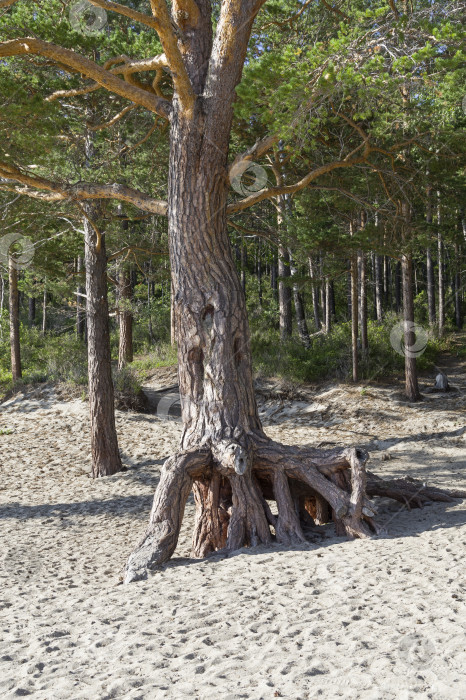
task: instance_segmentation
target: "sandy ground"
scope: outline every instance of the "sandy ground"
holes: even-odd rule
[[[466,616],[465,609],[466,501],[411,511],[397,504],[381,503],[379,519],[387,525],[389,536],[366,541],[348,541],[334,536],[332,525],[322,528],[307,545],[294,549],[276,546],[236,552],[231,556],[199,561],[188,559],[193,508],[190,500],[176,554],[170,564],[144,582],[123,586],[119,584],[124,561],[144,529],[163,459],[177,448],[179,424],[150,415],[117,412],[117,424],[126,472],[94,482],[89,477],[87,406],[78,400],[66,402],[46,392],[15,398],[0,407],[0,525],[1,531],[0,694],[3,699],[29,695],[43,700],[76,699],[198,698],[203,699],[336,698],[393,699],[466,697]],[[371,449],[371,469],[380,474],[412,475],[434,484],[466,488],[466,376],[460,372],[453,381],[462,391],[446,396],[429,395],[418,407],[401,403],[390,388],[322,387],[293,402],[262,399],[261,409],[269,435],[291,444],[360,443]]]

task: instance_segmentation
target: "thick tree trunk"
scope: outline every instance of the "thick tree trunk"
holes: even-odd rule
[[[79,340],[83,340],[85,335],[86,313],[85,307],[86,303],[85,294],[85,288],[79,283],[76,292],[77,292],[76,329],[76,338]],[[78,256],[76,269],[77,269],[78,280],[83,273],[83,261],[82,256]]]
[[[118,281],[119,285],[119,298],[118,302],[119,306],[118,312],[119,326],[119,344],[118,369],[120,370],[129,363],[133,362],[133,315],[131,307],[131,303],[133,295],[130,274],[128,270],[122,269],[119,273]]]
[[[22,374],[21,361],[20,340],[19,297],[18,290],[18,269],[14,260],[10,255],[9,260],[9,304],[10,326],[11,369],[12,371],[12,377],[14,382],[22,378]]]
[[[168,197],[168,223],[171,270],[175,293],[174,304],[183,426],[180,453],[166,460],[145,535],[126,563],[125,583],[147,577],[147,570],[166,562],[175,551],[186,501],[192,488],[196,507],[193,547],[194,556],[206,556],[209,552],[270,543],[274,540],[287,544],[304,542],[300,514],[315,512],[316,522],[331,516],[339,530],[352,537],[368,537],[380,531],[373,518],[375,509],[366,494],[369,486],[378,496],[385,487],[367,480],[365,465],[367,454],[354,448],[323,451],[298,449],[273,443],[263,432],[255,400],[245,298],[232,253],[227,227],[226,210],[228,184],[227,159],[233,100],[246,52],[253,16],[240,4],[241,17],[236,20],[238,43],[234,62],[230,53],[215,53],[209,66],[211,25],[209,13],[202,13],[196,18],[196,43],[189,44],[189,34],[185,33],[183,49],[190,52],[186,61],[196,94],[202,94],[208,66],[207,98],[195,100],[193,110],[181,112],[176,93],[173,100]],[[278,515],[273,514],[267,502],[271,498],[277,502]],[[218,72],[225,63],[227,70],[219,76]]]
[[[114,393],[111,366],[108,302],[107,295],[107,262],[104,234],[99,241],[90,220],[96,217],[95,206],[85,204],[87,218],[84,219],[86,281],[88,345],[88,363],[92,472],[93,478],[115,474],[122,469],[115,424]]]

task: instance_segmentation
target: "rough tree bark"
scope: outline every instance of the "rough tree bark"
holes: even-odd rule
[[[121,269],[118,276],[119,298],[118,318],[119,320],[119,344],[118,369],[120,370],[129,363],[133,362],[133,314],[131,308],[131,302],[133,295],[133,291],[131,283],[131,279],[129,271],[125,269]]]
[[[14,382],[22,378],[22,374],[21,361],[20,340],[19,297],[18,288],[18,270],[14,258],[10,254],[9,261],[9,309],[10,331],[11,364],[12,378]]]
[[[105,245],[105,235],[96,233],[91,222],[96,218],[96,205],[85,204],[86,217],[83,222],[85,235],[86,295],[87,299],[86,310],[87,315],[89,396],[92,468],[93,478],[115,474],[122,469],[115,424],[114,395],[111,367],[109,320],[107,290],[107,259]]]

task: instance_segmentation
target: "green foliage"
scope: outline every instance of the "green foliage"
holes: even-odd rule
[[[30,328],[21,323],[21,356],[23,372],[22,384],[29,384],[48,381],[53,382],[67,383],[74,386],[85,385],[87,381],[87,367],[86,346],[72,335],[64,335],[58,336],[48,335],[44,337],[37,328]],[[10,364],[10,350],[7,315],[5,311],[1,323],[0,354],[0,394],[4,393],[13,387]]]
[[[113,373],[113,377],[114,387],[116,392],[134,394],[138,394],[142,388],[136,371],[131,366],[126,366],[118,370],[116,368]]]
[[[178,361],[177,356],[177,349],[169,343],[159,343],[150,351],[136,358],[132,364],[131,367],[139,372],[140,376],[143,376],[154,369],[176,365]]]
[[[278,331],[261,329],[252,331],[252,348],[255,371],[265,376],[276,376],[300,382],[309,382],[333,379],[347,381],[351,379],[352,366],[351,345],[351,325],[347,322],[334,326],[329,334],[320,334],[312,337],[310,350],[305,349],[295,337],[284,343],[280,342]],[[390,332],[395,324],[400,320],[394,313],[386,314],[383,323],[368,321],[368,332],[369,350],[366,358],[360,353],[360,375],[362,380],[373,381],[404,373],[404,358],[395,352],[390,342]],[[425,351],[417,360],[418,368],[422,370],[431,369],[439,352],[446,349],[448,341],[431,336]]]

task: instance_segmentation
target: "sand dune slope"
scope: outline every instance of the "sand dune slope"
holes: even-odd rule
[[[123,460],[129,471],[95,482],[88,478],[87,409],[80,401],[59,402],[51,395],[10,402],[0,413],[0,529],[1,535],[0,694],[4,699],[29,695],[42,700],[181,698],[219,699],[322,698],[404,699],[417,698],[466,698],[466,634],[465,591],[466,519],[465,503],[438,505],[410,512],[396,505],[381,504],[380,517],[388,526],[389,536],[368,541],[348,541],[334,537],[332,526],[319,529],[308,544],[293,550],[277,546],[240,551],[231,556],[198,561],[188,559],[193,508],[190,500],[177,553],[169,565],[142,583],[119,586],[121,570],[129,552],[143,531],[163,458],[176,449],[180,424],[145,415],[117,413]],[[466,487],[466,449],[463,404],[429,400],[421,410],[392,404],[381,389],[363,398],[345,387],[297,407],[262,405],[263,415],[269,414],[268,432],[275,438],[294,443],[360,442],[372,448],[372,469],[381,475],[410,473],[437,484]]]

